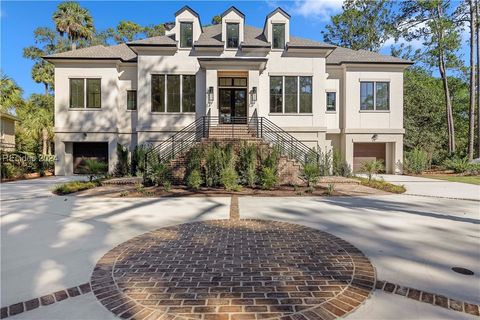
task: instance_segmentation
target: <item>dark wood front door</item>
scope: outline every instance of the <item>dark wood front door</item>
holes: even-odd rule
[[[220,123],[247,123],[247,90],[243,88],[219,88],[219,107]]]

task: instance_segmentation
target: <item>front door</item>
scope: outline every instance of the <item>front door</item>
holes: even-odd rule
[[[247,90],[243,88],[219,88],[219,105],[220,123],[247,123]]]

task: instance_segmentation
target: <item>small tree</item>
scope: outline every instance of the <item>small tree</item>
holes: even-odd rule
[[[362,165],[360,169],[360,172],[366,173],[369,181],[371,181],[374,174],[376,174],[384,169],[383,161],[379,160],[373,160],[369,161],[366,161],[362,162]]]
[[[128,153],[128,149],[120,144],[117,144],[117,159],[118,157],[117,163],[115,169],[115,175],[118,176],[122,177],[128,175],[130,170],[129,169]]]
[[[321,175],[320,168],[317,162],[315,161],[311,161],[309,162],[308,162],[304,165],[300,176],[302,180],[304,180],[309,188],[314,187],[317,183]]]
[[[86,159],[84,160],[85,166],[85,168],[89,175],[89,181],[93,181],[95,179],[99,179],[105,175],[107,173],[108,169],[108,164],[103,162],[98,161],[93,159]]]

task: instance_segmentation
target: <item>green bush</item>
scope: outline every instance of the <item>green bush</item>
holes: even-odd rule
[[[330,151],[323,153],[320,150],[319,155],[320,153],[319,159],[319,163],[320,175],[322,176],[326,176],[330,175],[331,170],[332,166],[332,156],[331,149]]]
[[[224,186],[227,191],[231,191],[238,190],[239,186],[238,181],[238,176],[236,172],[234,167],[230,166],[223,169],[220,175],[220,180],[222,185]]]
[[[89,174],[89,180],[92,181],[95,179],[100,179],[104,177],[107,173],[108,169],[108,164],[103,162],[98,161],[93,159],[84,159],[84,163],[86,172]]]
[[[470,163],[467,158],[459,159],[461,158],[454,158],[452,159],[448,159],[444,161],[444,165],[447,169],[452,170],[456,173],[466,175],[479,175],[480,173],[480,163]]]
[[[166,192],[170,192],[172,188],[172,184],[169,180],[165,180],[163,183],[163,190]]]
[[[152,171],[153,177],[152,176],[153,183],[159,186],[164,185],[170,182],[170,175],[171,177],[170,169],[167,164],[161,163],[157,163],[152,167]]]
[[[131,157],[130,172],[132,176],[141,176],[145,171],[145,156],[147,152],[149,149],[147,146],[143,145],[137,145],[134,150]]]
[[[271,190],[272,189],[277,185],[278,181],[277,170],[274,169],[270,167],[263,167],[261,171],[260,180],[260,184],[263,189]]]
[[[240,175],[240,179],[241,183],[248,186],[252,188],[255,187],[257,172],[257,146],[254,144],[246,144],[246,143],[241,146],[239,154],[238,169]]]
[[[386,182],[383,180],[371,180],[359,177],[356,178],[360,181],[361,185],[393,193],[404,193],[406,190],[404,186],[402,185],[397,185],[390,183]]]
[[[360,172],[365,173],[367,174],[368,180],[369,181],[371,181],[374,174],[378,174],[380,172],[384,170],[384,168],[383,161],[379,160],[369,160],[371,161],[366,161],[362,162],[362,165],[360,169]]]
[[[315,162],[312,161],[305,164],[302,169],[300,177],[306,182],[308,187],[314,187],[317,183],[320,177],[320,169],[319,165]]]
[[[335,184],[333,183],[329,183],[327,186],[327,191],[326,189],[325,194],[329,196],[333,195],[333,194],[335,190]]]
[[[203,150],[199,147],[195,147],[190,150],[190,151],[188,155],[187,170],[188,174],[196,170],[198,171],[202,170],[201,169],[203,154]]]
[[[63,195],[72,193],[76,192],[93,188],[99,185],[98,184],[97,182],[87,181],[89,182],[83,181],[73,181],[56,186],[53,190],[53,193],[60,195]]]
[[[421,174],[425,171],[427,170],[429,163],[429,158],[427,152],[417,148],[416,148],[411,151],[406,153],[405,161],[404,166],[406,171],[410,173],[417,174]]]
[[[334,150],[332,157],[332,174],[335,176],[351,177],[352,175],[352,171],[351,167],[346,161],[342,160],[342,158],[341,154],[338,150]]]
[[[13,164],[6,162],[2,162],[0,163],[1,169],[1,179],[11,179],[15,177],[16,175],[16,168]]]
[[[117,162],[115,167],[114,174],[115,176],[122,177],[127,176],[130,172],[128,157],[128,149],[120,144],[118,142],[117,144]]]
[[[218,186],[220,183],[220,174],[223,168],[223,157],[221,148],[217,145],[212,145],[206,150],[205,169],[205,182],[208,187],[214,186]]]
[[[187,186],[191,189],[195,190],[199,190],[201,186],[203,183],[201,175],[199,170],[195,169],[190,172],[187,178]]]

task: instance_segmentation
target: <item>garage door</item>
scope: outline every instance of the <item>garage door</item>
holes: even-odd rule
[[[87,173],[84,163],[84,159],[92,159],[106,163],[108,163],[108,142],[82,142],[80,143],[73,143],[73,172],[78,174]]]
[[[354,143],[353,171],[357,173],[360,169],[364,161],[377,160],[382,160],[385,166],[386,144],[384,143]]]

